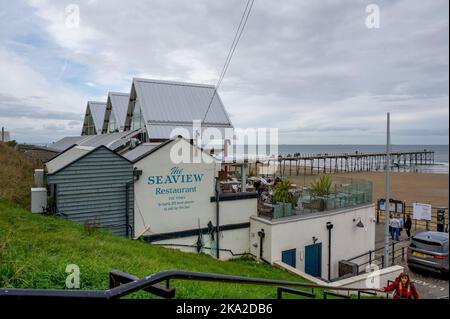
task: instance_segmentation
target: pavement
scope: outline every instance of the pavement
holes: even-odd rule
[[[395,259],[395,264],[404,267],[406,271],[410,274],[411,278],[414,282],[420,298],[425,299],[437,299],[449,296],[449,279],[442,276],[442,275],[430,273],[422,271],[414,270],[409,269],[407,262],[400,257]],[[384,246],[384,236],[385,228],[384,223],[376,224],[376,236],[375,245],[376,249]],[[402,247],[408,247],[409,242],[405,231],[403,231],[399,238],[399,242],[394,245],[396,250]],[[383,254],[382,249],[378,254]],[[410,231],[414,236],[414,230]],[[423,230],[417,230],[417,232],[421,232]]]

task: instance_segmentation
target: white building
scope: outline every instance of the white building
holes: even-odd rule
[[[250,217],[256,214],[257,208],[257,193],[219,194],[217,203],[215,191],[215,181],[221,166],[213,157],[180,137],[160,144],[146,143],[123,155],[133,163],[136,177],[134,187],[134,233],[135,237],[143,236],[146,241],[155,244],[160,244],[193,252],[197,251],[202,243],[204,252],[223,259],[241,255],[249,252],[249,237]],[[182,159],[182,155],[190,155]]]
[[[0,137],[0,141],[4,142],[8,142],[12,139],[10,139],[10,135],[9,131],[4,131],[6,130],[2,129]]]
[[[375,208],[373,204],[367,204],[346,208],[305,214],[270,220],[264,217],[251,216],[250,239],[250,248],[251,253],[272,263],[280,261],[316,277],[321,277],[328,280],[339,276],[339,261],[351,258],[375,249]]]
[[[106,148],[97,149],[109,135],[101,135],[82,143],[85,147],[72,147],[45,165],[48,176],[54,174],[55,169],[52,165],[76,168],[77,178],[72,182],[67,179],[60,180],[67,189],[77,189],[78,185],[88,185],[90,193],[102,193],[112,180],[119,184],[132,183],[128,190],[132,192],[130,202],[123,207],[124,201],[111,201],[106,214],[96,211],[95,220],[101,225],[109,225],[113,210],[116,220],[127,220],[126,233],[133,238],[142,238],[148,242],[195,253],[201,251],[223,260],[249,254],[271,263],[279,261],[317,277],[334,279],[339,275],[339,262],[375,249],[375,208],[371,201],[371,186],[364,192],[359,187],[355,195],[363,199],[358,201],[350,200],[344,205],[330,205],[328,210],[295,211],[287,217],[258,212],[257,192],[246,192],[242,181],[233,181],[245,192],[215,193],[219,173],[225,164],[180,136],[162,143],[144,143],[124,153],[120,172],[116,172],[113,160],[119,161],[121,157],[117,152],[107,152]],[[93,214],[87,207],[105,206],[105,196],[92,196],[79,193],[76,201],[88,204],[83,211],[74,212],[79,220],[85,220]],[[88,160],[102,156],[102,165],[95,166],[99,173],[94,172],[92,163],[86,164],[80,160],[80,156]],[[111,151],[117,148],[110,145],[121,144],[114,139],[106,145]],[[126,189],[122,187],[119,194],[126,194]],[[134,176],[134,181],[130,181],[129,176]],[[72,139],[63,144],[71,144]],[[66,209],[65,214],[73,213]],[[245,170],[240,174],[245,177]]]

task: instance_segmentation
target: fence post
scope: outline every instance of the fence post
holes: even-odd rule
[[[372,252],[373,251],[369,250],[369,265],[371,268],[372,260]]]
[[[402,247],[402,261],[406,260],[405,259],[404,257],[405,253],[404,255],[404,249],[407,247]]]

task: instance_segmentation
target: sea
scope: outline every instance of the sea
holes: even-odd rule
[[[295,154],[293,153],[308,154],[354,153],[358,150],[358,153],[386,152],[386,145],[290,145],[282,144],[278,146],[278,154],[282,155]],[[391,145],[391,151],[416,151],[425,150],[434,151],[434,165],[416,165],[412,167],[407,166],[399,168],[400,171],[409,171],[427,173],[449,174],[449,145]]]

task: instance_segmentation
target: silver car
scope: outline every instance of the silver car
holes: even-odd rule
[[[408,248],[407,259],[408,266],[411,268],[416,268],[441,273],[448,275],[449,269],[449,234],[442,232],[427,231],[419,233],[412,237]]]

